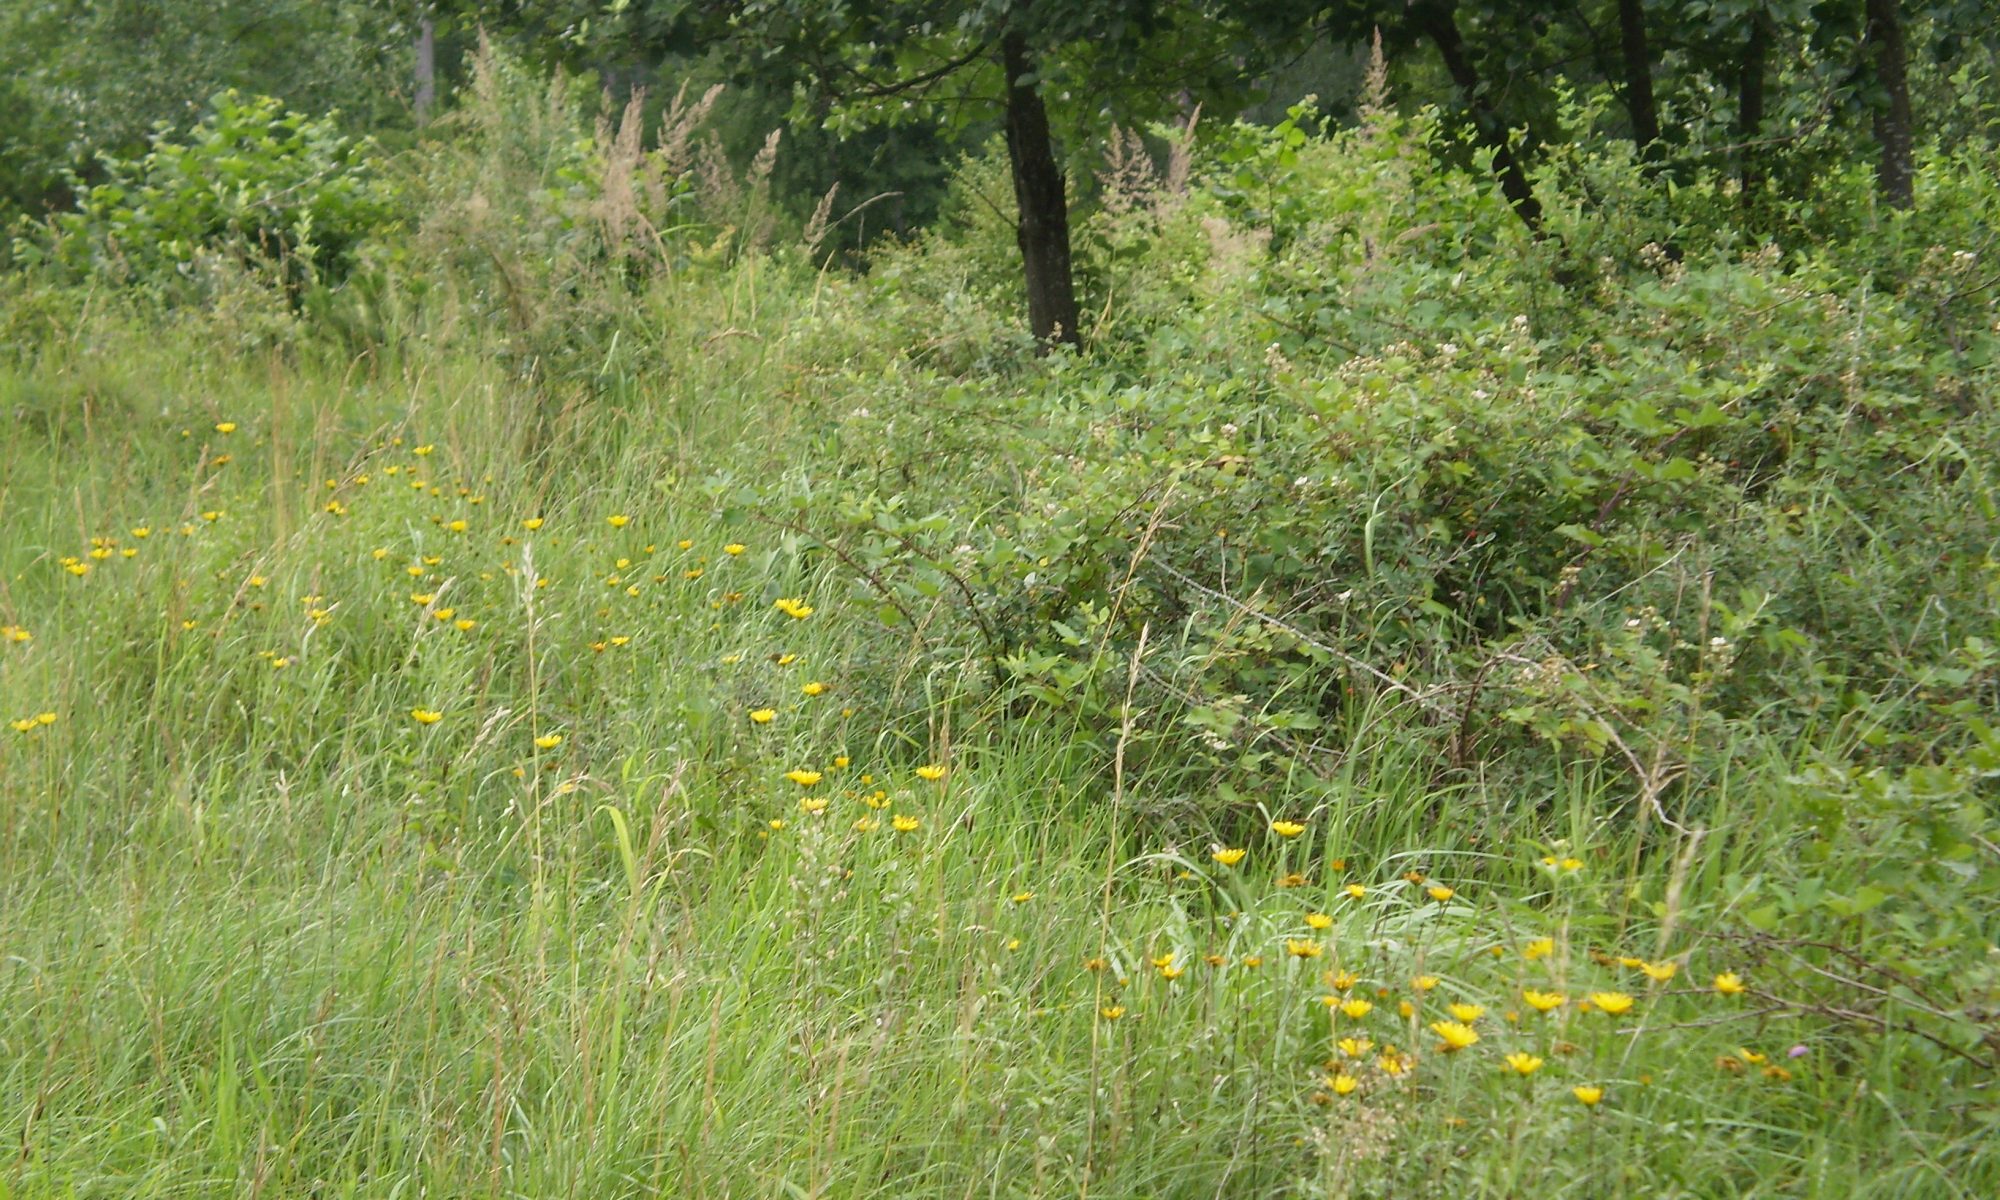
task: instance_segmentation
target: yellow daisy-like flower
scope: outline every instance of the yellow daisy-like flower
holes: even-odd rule
[[[1452,1021],[1434,1022],[1430,1027],[1442,1040],[1440,1048],[1447,1053],[1456,1052],[1470,1047],[1480,1040],[1478,1032],[1467,1025]]]
[[[1123,1017],[1127,1010],[1123,1005],[1107,1005],[1100,1008],[1100,1016],[1106,1021],[1115,1021]]]
[[[551,750],[556,748],[563,742],[563,735],[555,732],[534,737],[533,744],[538,748],[544,750]]]
[[[1562,993],[1537,991],[1532,989],[1522,991],[1523,1000],[1538,1012],[1546,1013],[1550,1012],[1566,1003],[1566,997]]]
[[[1412,979],[1412,986],[1421,992],[1428,992],[1436,988],[1441,981],[1439,977],[1432,975],[1421,975]]]
[[[1340,1039],[1336,1044],[1341,1053],[1350,1058],[1358,1059],[1364,1057],[1372,1050],[1374,1045],[1370,1039],[1363,1037],[1348,1036]]]
[[[1427,889],[1428,895],[1434,900],[1441,903],[1451,900],[1455,894],[1454,888],[1438,885]]]
[[[1623,1015],[1632,1009],[1634,1001],[1630,995],[1620,992],[1592,992],[1589,998],[1592,1004],[1597,1008],[1612,1016]]]
[[[1741,994],[1746,990],[1745,985],[1738,974],[1731,972],[1725,972],[1716,975],[1713,983],[1714,989],[1718,994],[1725,996],[1733,996]]]
[[[768,827],[773,831],[780,831],[786,827],[786,822],[780,818],[774,818],[768,821]]]
[[[1358,1020],[1369,1014],[1374,1006],[1371,1001],[1356,997],[1345,1000],[1338,1006],[1341,1014],[1351,1019]]]
[[[1363,885],[1356,883],[1350,883],[1341,890],[1352,899],[1359,900],[1366,896],[1367,889]]]
[[[1036,893],[1031,890],[1027,890],[1013,894],[1010,898],[1012,903],[1017,905],[1024,904],[1034,899]]]
[[[748,715],[751,721],[758,724],[767,724],[773,721],[776,715],[776,709],[766,708],[751,710]]]
[[[522,520],[522,526],[529,531],[537,531],[541,529],[545,522],[544,518],[537,516]]]
[[[774,602],[773,606],[794,619],[802,620],[812,615],[815,610],[804,602],[804,597],[781,598]]]
[[[17,733],[26,734],[37,728],[37,723],[33,717],[10,720],[10,725]]]
[[[832,766],[836,769],[846,769],[850,764],[850,758],[846,755],[838,755],[833,758]]]
[[[812,681],[802,685],[801,692],[808,697],[815,697],[824,693],[827,689],[827,685],[818,681]]]
[[[1506,1068],[1523,1077],[1531,1075],[1544,1066],[1544,1059],[1520,1050],[1504,1056]]]
[[[809,787],[817,785],[822,780],[822,773],[817,771],[795,769],[788,772],[785,777],[791,781],[803,787]]]
[[[1158,968],[1158,972],[1163,979],[1170,981],[1177,979],[1184,973],[1185,968],[1180,966],[1164,966]]]
[[[1241,961],[1241,965],[1248,969],[1255,969],[1261,967],[1264,961],[1262,955],[1245,955]]]
[[[912,832],[920,828],[921,822],[919,818],[905,814],[893,816],[892,827],[896,832]]]
[[[432,454],[435,448],[433,444],[426,444],[415,447],[413,452],[417,456],[422,457],[426,457]]]
[[[943,779],[947,772],[945,766],[932,764],[915,767],[915,774],[921,779],[928,782],[936,782]]]
[[[1302,834],[1306,828],[1305,824],[1288,821],[1280,820],[1272,822],[1270,827],[1272,831],[1282,837],[1293,838]]]
[[[456,628],[463,633],[471,630],[476,627],[477,621],[467,618],[461,618],[454,623]]]
[[[1238,864],[1247,855],[1247,850],[1243,848],[1217,848],[1212,851],[1211,858],[1221,865],[1232,867]]]
[[[1469,1024],[1476,1021],[1485,1014],[1485,1009],[1481,1005],[1457,1002],[1447,1005],[1447,1009],[1455,1020]]]
[[[1641,962],[1639,968],[1652,980],[1656,982],[1665,982],[1672,979],[1677,972],[1678,964],[1670,961],[1656,963],[1650,962]]]
[[[226,421],[218,423],[214,426],[216,432],[226,435],[235,432],[238,427],[236,423]]]
[[[1305,875],[1297,872],[1290,872],[1274,881],[1274,886],[1281,889],[1289,889],[1307,886],[1309,881]]]
[[[1552,955],[1554,951],[1554,943],[1552,938],[1543,937],[1530,940],[1523,947],[1521,952],[1523,958],[1529,961],[1535,961]]]
[[[796,653],[787,652],[779,655],[773,660],[775,664],[781,667],[790,665],[797,661],[798,657]]]
[[[1571,1089],[1572,1094],[1579,1102],[1587,1107],[1593,1107],[1599,1104],[1603,1098],[1605,1092],[1600,1087],[1585,1085],[1578,1085]]]
[[[614,528],[622,529],[628,525],[630,519],[628,515],[621,513],[612,515],[607,518],[607,522]]]
[[[1316,931],[1324,931],[1332,927],[1333,921],[1330,915],[1317,912],[1306,914],[1304,919],[1306,926]]]
[[[1329,1086],[1337,1095],[1346,1096],[1354,1092],[1359,1086],[1357,1078],[1342,1072],[1335,1075],[1330,1079]]]
[[[748,548],[740,543],[730,543],[723,547],[724,552],[732,557],[741,555]]]
[[[808,797],[801,799],[800,804],[802,811],[811,814],[817,814],[825,811],[830,801],[823,797]]]
[[[1284,942],[1289,955],[1299,958],[1312,958],[1319,957],[1323,952],[1323,948],[1318,942],[1305,939],[1288,939]]]
[[[469,522],[463,518],[450,521],[446,527],[450,532],[457,533],[463,533],[468,531],[469,527]]]
[[[438,710],[430,710],[419,707],[411,710],[410,715],[414,721],[422,725],[429,725],[434,724],[441,720],[443,713]]]
[[[1412,1056],[1398,1054],[1392,1051],[1386,1051],[1378,1061],[1378,1068],[1391,1078],[1398,1078],[1408,1073],[1415,1066]]]
[[[852,829],[858,832],[871,832],[879,828],[879,821],[870,817],[863,817],[853,822]]]

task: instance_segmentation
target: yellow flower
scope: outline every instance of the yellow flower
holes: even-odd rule
[[[1353,899],[1359,900],[1365,897],[1366,893],[1366,889],[1363,885],[1356,883],[1351,883],[1342,888],[1346,895]]]
[[[1427,888],[1428,895],[1434,900],[1441,903],[1452,899],[1455,894],[1454,889],[1440,885]]]
[[[625,514],[620,513],[611,515],[607,519],[608,523],[614,528],[621,529],[627,526],[630,518]]]
[[[815,697],[825,693],[827,686],[823,682],[813,681],[803,685],[801,690],[807,697]]]
[[[1164,980],[1172,981],[1184,974],[1185,968],[1176,966],[1164,966],[1157,969]]]
[[[747,547],[740,543],[730,543],[723,547],[725,553],[731,556],[738,556],[745,552]]]
[[[420,457],[426,457],[432,454],[435,448],[431,443],[414,447],[414,454]]]
[[[1523,1051],[1515,1051],[1506,1055],[1504,1061],[1507,1068],[1524,1077],[1531,1075],[1545,1064],[1543,1059]]]
[[[133,527],[130,531],[131,536],[137,539],[143,540],[150,537],[152,532],[151,527]]]
[[[832,766],[836,769],[846,769],[850,764],[850,758],[845,755],[837,755],[833,760]]]
[[[915,768],[915,774],[921,779],[928,782],[935,782],[944,778],[946,774],[946,768],[941,765],[925,765]]]
[[[1339,1011],[1345,1016],[1351,1019],[1358,1020],[1366,1016],[1375,1006],[1369,1001],[1355,996],[1339,1004]]]
[[[780,831],[786,827],[786,822],[780,818],[774,818],[768,821],[768,827],[773,831]]]
[[[1341,1096],[1346,1096],[1355,1091],[1358,1086],[1358,1080],[1344,1071],[1333,1076],[1330,1081],[1330,1086],[1335,1093]]]
[[[1035,898],[1035,892],[1031,890],[1027,890],[1013,894],[1011,897],[1011,902],[1017,905],[1024,904]]]
[[[1447,1005],[1447,1009],[1455,1020],[1469,1024],[1483,1016],[1486,1010],[1481,1005],[1457,1002]]]
[[[1224,955],[1212,953],[1206,956],[1204,960],[1209,966],[1219,968],[1225,966],[1228,962],[1228,958]]]
[[[435,599],[435,593],[413,593],[408,597],[411,603],[422,606],[430,605]]]
[[[1100,1014],[1106,1021],[1114,1021],[1124,1017],[1126,1010],[1123,1005],[1107,1005],[1100,1008]]]
[[[1628,969],[1640,969],[1645,965],[1644,960],[1633,956],[1620,956],[1616,960],[1619,965]]]
[[[678,549],[685,551],[690,550],[694,544],[691,539],[680,539],[676,544]]]
[[[1592,992],[1589,998],[1594,1006],[1612,1016],[1622,1015],[1631,1010],[1634,1002],[1630,995],[1620,992]]]
[[[218,433],[226,435],[235,432],[238,427],[235,422],[229,422],[225,421],[216,424],[214,428]]]
[[[441,720],[443,713],[437,710],[430,710],[419,707],[411,710],[410,714],[413,720],[422,725],[429,725],[434,724]]]
[[[823,812],[828,806],[828,800],[823,797],[808,797],[801,799],[800,804],[801,809],[810,814],[817,814]]]
[[[1554,951],[1554,943],[1552,938],[1543,937],[1534,939],[1524,945],[1521,952],[1523,958],[1529,961],[1533,961],[1550,956]]]
[[[804,619],[812,615],[815,610],[804,602],[803,596],[794,598],[781,598],[774,602],[774,607],[795,619]]]
[[[852,826],[853,830],[860,832],[872,832],[879,827],[879,821],[869,817],[863,817],[855,821]]]
[[[1412,986],[1421,992],[1428,992],[1436,988],[1440,982],[1440,978],[1433,975],[1422,975],[1412,979]]]
[[[1213,860],[1222,865],[1232,867],[1238,864],[1247,854],[1247,850],[1243,848],[1218,848],[1213,849],[1211,856]]]
[[[1362,1058],[1373,1048],[1372,1040],[1362,1037],[1347,1036],[1342,1038],[1337,1042],[1337,1046],[1341,1053],[1351,1058]]]
[[[1715,977],[1713,986],[1717,993],[1724,996],[1733,996],[1738,995],[1745,991],[1745,986],[1739,975],[1733,972],[1724,972]]]
[[[1333,925],[1333,920],[1329,914],[1315,912],[1307,914],[1304,919],[1307,926],[1316,931],[1323,931],[1328,929]]]
[[[1308,958],[1319,957],[1323,952],[1322,946],[1315,941],[1304,939],[1293,939],[1287,938],[1285,942],[1287,951],[1291,956],[1299,958]]]
[[[1587,1107],[1593,1107],[1600,1103],[1604,1094],[1602,1087],[1579,1085],[1571,1089],[1573,1096],[1581,1103]]]
[[[1645,962],[1640,963],[1640,969],[1651,979],[1656,982],[1665,982],[1669,980],[1676,974],[1678,964],[1671,961],[1657,963]]]
[[[1442,1040],[1440,1048],[1445,1052],[1450,1053],[1468,1048],[1480,1041],[1480,1035],[1468,1025],[1450,1021],[1434,1022],[1430,1027]]]
[[[797,660],[798,656],[794,653],[782,653],[773,660],[778,666],[789,666]]]
[[[769,708],[752,710],[749,714],[750,719],[756,724],[768,724],[776,717],[776,710]]]
[[[530,531],[537,531],[542,528],[545,522],[544,518],[537,516],[522,520],[522,524],[524,528]]]
[[[34,730],[37,726],[36,720],[32,717],[10,720],[10,725],[17,733],[26,734]]]
[[[1528,1004],[1539,1012],[1546,1013],[1558,1008],[1566,1002],[1566,998],[1563,994],[1554,992],[1545,992],[1529,989],[1522,992],[1522,997]]]
[[[1272,831],[1282,837],[1289,838],[1297,837],[1305,831],[1306,827],[1303,823],[1280,820],[1272,822],[1270,827]]]
[[[1746,1064],[1755,1066],[1764,1064],[1767,1060],[1767,1055],[1743,1048],[1739,1048],[1737,1055]]]
[[[889,807],[891,801],[886,792],[878,790],[862,797],[863,802],[871,808],[880,809]],[[868,777],[864,775],[864,783]]]
[[[558,733],[550,733],[533,738],[533,744],[538,748],[544,750],[553,750],[563,742],[563,736]]]
[[[1281,889],[1288,889],[1306,886],[1309,881],[1302,873],[1292,872],[1278,878],[1275,882],[1275,886]]]
[[[795,769],[788,772],[785,777],[795,783],[803,787],[809,787],[817,785],[822,780],[822,774],[817,771]]]
[[[472,630],[477,624],[476,620],[462,618],[454,622],[455,626],[459,631],[463,632]]]
[[[451,607],[442,607],[434,610],[432,614],[434,618],[440,621],[448,621],[454,618],[456,614],[456,609]]]
[[[1398,1054],[1391,1050],[1385,1052],[1378,1061],[1378,1067],[1387,1075],[1393,1078],[1400,1077],[1410,1071],[1414,1065],[1414,1061],[1410,1056]]]
[[[892,818],[892,828],[898,832],[911,832],[917,830],[922,822],[916,817],[904,814],[899,814]]]

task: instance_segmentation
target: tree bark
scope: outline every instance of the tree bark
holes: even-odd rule
[[[1763,182],[1759,150],[1754,144],[1760,134],[1765,110],[1765,80],[1770,38],[1770,20],[1764,11],[1753,13],[1739,69],[1737,131],[1740,145],[1739,180],[1744,205],[1751,205]]]
[[[414,117],[419,126],[427,123],[435,102],[435,21],[427,11],[419,20],[415,52]]]
[[[1914,206],[1913,122],[1907,78],[1907,57],[1898,0],[1867,0],[1865,41],[1876,84],[1886,93],[1886,100],[1875,107],[1874,128],[1880,148],[1877,184],[1884,200],[1893,208],[1908,209]]]
[[[1046,110],[1037,86],[1021,82],[1034,69],[1024,37],[1010,31],[1001,40],[1002,63],[1006,81],[1005,130],[1017,208],[1017,242],[1022,256],[1031,330],[1044,352],[1057,343],[1078,345],[1078,310],[1074,292],[1064,176],[1056,160]]]
[[[1625,81],[1625,98],[1636,144],[1644,157],[1655,158],[1661,132],[1652,81],[1650,56],[1642,0],[1619,0],[1618,6]]]
[[[1437,47],[1449,74],[1467,102],[1480,142],[1491,150],[1493,166],[1505,195],[1516,212],[1531,231],[1539,232],[1542,212],[1523,167],[1510,145],[1507,124],[1483,91],[1477,69],[1469,57],[1455,18],[1456,0],[1426,0],[1409,8],[1410,17],[1418,31],[1430,38]]]

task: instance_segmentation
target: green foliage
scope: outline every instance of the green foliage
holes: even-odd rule
[[[55,215],[45,226],[29,228],[16,243],[15,255],[28,265],[45,264],[74,277],[92,276],[169,293],[199,281],[216,261],[268,274],[293,289],[311,283],[339,284],[354,268],[365,239],[381,234],[396,217],[393,195],[374,168],[367,145],[343,135],[332,119],[287,112],[274,97],[244,97],[228,90],[211,99],[211,112],[182,139],[162,127],[143,158],[102,160],[103,183],[79,187],[77,212]]]

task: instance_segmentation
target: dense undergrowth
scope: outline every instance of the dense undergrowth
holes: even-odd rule
[[[134,221],[109,191],[60,228],[27,232],[0,326],[0,618],[0,1134],[0,1195],[989,1194],[1983,1195],[1991,1191],[1999,1041],[2000,515],[1992,151],[1969,143],[1924,158],[1915,213],[1876,211],[1865,172],[1827,176],[1809,207],[1746,202],[1718,180],[1658,187],[1616,146],[1559,155],[1541,177],[1548,235],[1531,239],[1430,115],[1373,109],[1357,130],[1171,129],[1106,176],[1081,238],[1088,349],[1042,357],[1017,331],[1001,165],[965,163],[947,225],[849,275],[769,219],[759,183],[700,156],[701,98],[676,102],[659,132],[584,123],[571,97],[488,61],[473,99],[432,144],[340,183],[353,148],[303,136],[247,152],[218,122],[130,175],[167,196],[199,185],[201,154],[267,156],[263,177],[366,200],[327,258],[324,218],[176,201]]]

